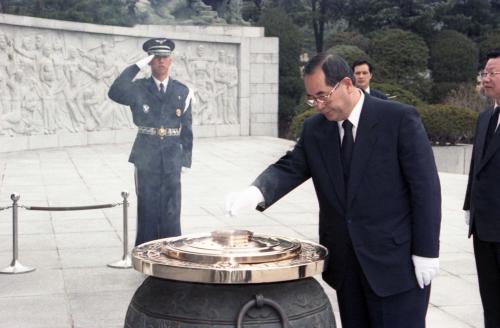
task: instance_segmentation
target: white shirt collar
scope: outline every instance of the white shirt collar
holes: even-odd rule
[[[493,109],[494,109],[500,105],[495,101]],[[497,129],[500,122],[500,116],[497,122],[496,129]]]
[[[361,95],[358,101],[354,107],[348,118],[348,119],[353,125],[353,137],[355,140],[356,136],[357,130],[359,123],[360,116],[362,109],[364,103],[365,97],[364,93],[360,90],[358,91],[362,94]],[[338,123],[341,140],[342,140],[344,132],[343,129],[342,124],[344,120],[336,122]]]
[[[161,81],[160,81],[153,76],[152,77],[156,85],[158,90],[160,90],[160,83],[163,83],[165,89],[167,87],[169,80],[169,76],[167,76],[165,80]]]
[[[371,94],[370,91],[370,87],[369,86],[364,90],[367,94]]]

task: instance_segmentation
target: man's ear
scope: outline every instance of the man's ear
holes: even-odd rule
[[[353,83],[351,79],[349,77],[345,77],[342,82],[345,84],[347,88],[349,93],[350,93],[354,92],[357,88]]]

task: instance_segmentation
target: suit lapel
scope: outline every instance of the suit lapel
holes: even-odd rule
[[[350,207],[363,176],[367,163],[368,163],[377,138],[374,127],[376,126],[378,122],[375,109],[372,105],[371,99],[368,95],[365,99],[360,116],[357,129],[353,153],[351,163],[350,176],[347,191],[348,189],[347,202],[347,209]]]
[[[331,122],[325,119],[324,119],[321,127],[317,129],[315,133],[317,138],[324,165],[326,166],[326,169],[330,178],[333,182],[334,188],[336,192],[339,203],[343,211],[345,210],[345,190],[340,151],[340,139],[338,126],[338,122]]]
[[[478,172],[482,169],[493,155],[500,147],[500,131],[497,131],[493,136],[486,151],[483,156],[485,140],[487,136],[487,132],[489,123],[494,112],[494,109],[488,109],[488,115],[484,115],[484,119],[481,120],[478,125],[477,142],[479,159],[480,164],[477,171]]]

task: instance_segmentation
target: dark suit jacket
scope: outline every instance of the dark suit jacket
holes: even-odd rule
[[[494,110],[491,108],[484,111],[479,115],[477,123],[466,195],[463,210],[470,210],[469,238],[472,232],[472,227],[475,226],[475,234],[480,240],[492,242],[500,242],[500,135],[499,130],[495,133],[484,155],[484,144],[490,119]]]
[[[385,93],[376,89],[374,89],[370,87],[370,95],[381,99],[386,100],[388,99]]]
[[[121,104],[131,107],[134,123],[138,126],[158,128],[172,128],[181,129],[180,136],[167,136],[162,139],[158,136],[143,134],[137,134],[129,159],[139,169],[157,172],[180,172],[182,166],[191,167],[192,145],[193,138],[192,127],[192,116],[190,103],[185,111],[185,105],[188,100],[189,89],[183,84],[170,77],[165,94],[160,93],[152,77],[133,80],[140,70],[135,64],[126,68],[113,83],[109,90],[108,95],[111,99]]]
[[[350,177],[346,192],[342,170],[338,123],[329,121],[322,115],[314,115],[305,121],[300,138],[295,147],[277,162],[266,169],[253,183],[264,194],[265,202],[260,209],[265,209],[303,182],[312,177],[320,207],[319,222],[320,243],[329,249],[328,270],[323,274],[325,281],[335,288],[339,288],[343,280],[345,258],[348,248],[352,246],[371,288],[380,296],[393,295],[417,286],[411,258],[412,254],[425,257],[438,257],[441,210],[440,184],[431,147],[420,119],[415,108],[395,102],[380,100],[366,94],[359,122],[352,159]]]

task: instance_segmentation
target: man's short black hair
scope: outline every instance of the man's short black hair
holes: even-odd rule
[[[490,52],[489,52],[486,57],[487,60],[495,58],[499,58],[500,56],[500,50],[494,50]]]
[[[368,67],[368,69],[371,75],[372,71],[372,66],[368,61],[364,60],[356,60],[352,65],[352,67],[351,67],[354,72],[355,68],[355,67],[366,64]]]
[[[335,54],[331,54],[323,52],[318,54],[313,57],[305,64],[303,73],[306,75],[310,75],[319,67],[321,68],[325,76],[325,81],[328,86],[333,86],[339,82],[347,76],[351,80],[354,85],[355,83],[355,78],[351,69],[345,60],[341,57]]]

